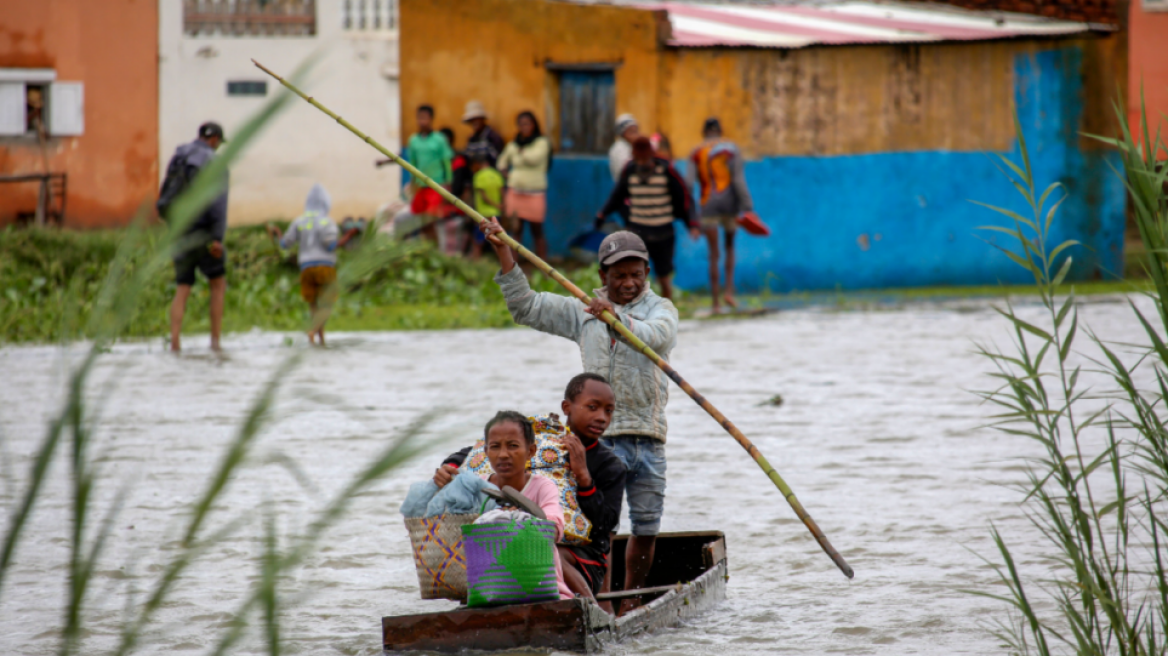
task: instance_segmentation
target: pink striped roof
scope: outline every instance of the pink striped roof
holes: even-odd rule
[[[1005,12],[973,11],[934,4],[869,0],[842,0],[836,1],[795,4],[702,4],[675,2],[632,2],[634,6],[667,11],[672,28],[671,45],[682,47],[738,46],[797,48],[819,44],[847,44],[983,40],[1027,36],[1051,36],[1075,34],[1109,27]]]

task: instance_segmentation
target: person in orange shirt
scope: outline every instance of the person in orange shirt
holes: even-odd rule
[[[709,269],[713,311],[719,313],[721,296],[730,308],[736,308],[733,277],[735,262],[734,239],[738,224],[738,217],[753,210],[753,202],[745,180],[743,156],[735,143],[723,138],[722,128],[719,119],[711,117],[703,125],[704,141],[690,155],[687,170],[688,188],[692,189],[696,179],[700,186],[700,215],[701,227],[709,245]],[[723,297],[719,273],[719,226],[725,234],[725,284]]]

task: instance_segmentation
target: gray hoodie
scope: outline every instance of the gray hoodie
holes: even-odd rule
[[[331,208],[331,199],[323,186],[318,183],[311,188],[305,203],[305,212],[292,223],[280,242],[280,246],[285,249],[290,248],[294,242],[298,244],[298,262],[301,269],[316,266],[335,266],[337,258],[335,251],[339,235],[339,228],[328,215]]]
[[[631,436],[647,436],[665,442],[667,431],[665,408],[668,401],[670,380],[655,363],[632,347],[603,321],[585,312],[585,306],[576,298],[532,290],[522,270],[517,266],[511,271],[494,277],[505,297],[508,308],[516,323],[572,340],[579,345],[584,371],[603,375],[609,382],[616,398],[616,410],[604,437]],[[614,310],[622,323],[667,361],[676,343],[678,312],[670,301],[657,295],[646,285],[641,295],[626,305],[614,305]],[[595,290],[596,295],[604,297],[604,290]]]

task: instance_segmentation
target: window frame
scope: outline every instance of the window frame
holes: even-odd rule
[[[42,88],[42,117],[47,138],[75,137],[84,135],[84,82],[58,80],[56,70],[43,68],[0,68],[0,85],[8,89],[8,93],[0,93],[0,103],[12,103],[11,107],[0,107],[0,140],[36,140],[38,136],[28,123],[28,93],[30,88]],[[5,118],[12,120],[13,126],[19,119],[12,119],[18,115],[23,117],[23,130],[18,132],[11,128],[6,129],[2,122]]]

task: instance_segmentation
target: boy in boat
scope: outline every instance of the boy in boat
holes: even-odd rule
[[[602,375],[583,373],[572,378],[567,385],[561,407],[566,417],[567,430],[562,439],[569,452],[569,464],[577,483],[576,496],[580,509],[592,524],[588,545],[559,545],[559,551],[564,563],[565,580],[572,591],[592,597],[604,590],[612,535],[619,524],[626,472],[624,463],[599,440],[611,422],[616,406],[613,391]],[[468,447],[447,458],[435,473],[434,481],[440,489],[452,480],[472,449]]]
[[[501,263],[501,272],[494,278],[501,288],[515,322],[570,339],[579,345],[585,372],[605,375],[613,390],[617,404],[611,424],[601,440],[627,465],[626,489],[632,533],[626,549],[625,590],[644,587],[653,559],[664,503],[666,466],[665,447],[667,428],[665,409],[668,399],[669,379],[653,362],[633,348],[599,318],[604,311],[611,312],[630,331],[667,361],[676,342],[678,313],[672,302],[655,294],[648,285],[649,253],[642,239],[629,231],[615,232],[604,239],[599,250],[599,274],[604,287],[595,291],[591,303],[585,308],[577,299],[550,293],[534,293],[515,261],[510,248],[496,236],[504,231],[496,220],[483,228]],[[626,610],[640,603],[626,600]]]
[[[534,430],[529,420],[520,413],[513,411],[501,411],[487,423],[484,430],[485,452],[494,472],[487,480],[501,490],[505,486],[510,486],[535,503],[556,526],[557,541],[563,537],[564,527],[564,512],[560,503],[558,487],[550,479],[528,471],[530,460],[536,455],[536,444]],[[562,561],[558,549],[553,551],[558,590],[562,599],[571,599],[575,596],[565,583]]]

